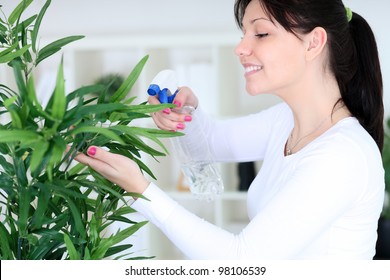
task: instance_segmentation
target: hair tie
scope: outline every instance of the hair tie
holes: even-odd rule
[[[349,7],[345,6],[345,8],[347,20],[349,23],[352,19],[353,13],[351,9]]]

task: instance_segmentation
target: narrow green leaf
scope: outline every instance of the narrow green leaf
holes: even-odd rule
[[[52,171],[54,166],[60,162],[64,154],[66,148],[66,144],[64,140],[62,138],[58,137],[57,136],[52,143],[51,154],[47,164],[47,168],[46,169],[48,176],[49,181],[53,181],[53,176]]]
[[[27,40],[27,36],[25,36],[27,30],[29,33],[29,27],[34,21],[37,17],[37,15],[34,15],[21,22],[13,29],[13,33],[16,34],[22,33],[23,35],[23,45],[26,45]]]
[[[96,127],[92,126],[79,126],[74,129],[68,132],[68,134],[71,134],[76,135],[80,133],[95,133],[103,135],[110,139],[111,139],[118,142],[122,144],[124,144],[124,142],[116,133],[112,131],[107,128]]]
[[[86,170],[86,166],[82,164],[79,163],[77,164],[68,171],[69,176],[73,176],[78,174],[82,174],[81,173],[85,168]]]
[[[15,130],[1,130],[0,128],[0,135],[1,135],[0,139],[0,143],[9,143],[18,142],[35,141],[41,139],[41,136],[35,132],[31,131]]]
[[[124,110],[128,107],[127,106],[119,103],[110,103],[106,104],[97,104],[93,105],[83,106],[77,110],[77,116],[82,117],[90,115],[96,115],[104,113],[108,113],[114,111]]]
[[[83,223],[79,209],[79,208],[72,200],[68,198],[67,200],[69,208],[73,218],[75,226],[74,230],[78,232],[81,236],[81,238],[85,238],[86,236],[86,229]]]
[[[3,19],[2,21],[0,17],[0,34],[3,33],[3,34],[8,30],[6,26],[2,23],[4,23]],[[6,43],[6,41],[2,42],[5,43]]]
[[[114,246],[108,249],[104,257],[106,258],[113,255],[120,253],[133,247],[133,245],[131,244],[126,244],[122,245]]]
[[[20,129],[23,127],[21,119],[18,108],[14,103],[17,99],[18,97],[16,96],[14,96],[6,100],[4,100],[3,104],[4,106],[8,111],[11,116],[12,123],[12,127],[19,129]]]
[[[118,102],[124,99],[131,89],[137,80],[143,68],[147,61],[149,56],[148,55],[144,57],[143,57],[134,68],[130,74],[124,82],[119,88],[110,98],[110,102]]]
[[[37,207],[35,211],[32,216],[31,223],[31,228],[36,229],[40,229],[42,226],[45,219],[45,212],[47,211],[50,197],[51,195],[50,191],[47,185],[45,184],[40,183],[36,185],[39,187],[39,191],[37,197]]]
[[[14,24],[19,18],[21,15],[25,10],[33,1],[34,0],[22,0],[22,2],[13,10],[8,19],[8,20],[10,24]]]
[[[139,126],[139,129],[141,129],[146,133],[150,135],[152,135],[159,138],[169,138],[173,137],[182,136],[185,134],[181,132],[178,132],[168,131],[164,130],[151,128],[140,128]]]
[[[28,100],[29,100],[32,107],[36,109],[39,115],[44,117],[46,119],[53,121],[55,121],[55,119],[50,115],[45,112],[40,103],[37,97],[35,88],[35,84],[33,75],[30,75],[30,76],[27,82],[27,92]]]
[[[93,252],[92,251],[91,259],[98,260],[104,258],[109,248],[110,248],[114,245],[124,240],[133,234],[146,224],[147,224],[146,220],[145,222],[141,222],[134,225],[118,232],[118,233],[102,240],[99,247]]]
[[[121,216],[113,215],[111,215],[106,219],[114,221],[118,221],[130,224],[135,224],[136,222],[125,217]]]
[[[14,71],[15,80],[19,91],[19,94],[22,100],[25,100],[25,98],[27,95],[27,91],[26,82],[23,75],[22,70],[23,65],[22,64],[20,61],[13,60],[11,63],[11,65]]]
[[[14,158],[15,174],[18,186],[20,186],[20,188],[24,188],[24,187],[29,185],[28,183],[27,172],[25,164],[24,159],[23,157],[16,157],[18,158]],[[21,192],[19,189],[18,192]]]
[[[163,103],[165,104],[151,105],[133,105],[129,106],[127,111],[131,112],[150,113],[151,113],[163,110],[166,108],[174,108],[175,106],[175,105],[168,103]]]
[[[154,179],[156,180],[157,179],[154,175],[152,171],[151,171],[149,167],[140,160],[136,158],[133,158],[133,159],[142,170],[143,170],[148,174]]]
[[[61,251],[62,250],[57,248],[63,245],[64,241],[58,241],[45,236],[40,239],[39,238],[38,244],[33,247],[32,248],[31,252],[28,256],[29,261],[30,260],[39,260],[46,259],[46,256],[50,255],[52,251],[57,251],[57,250]]]
[[[137,135],[133,134],[126,134],[123,138],[127,141],[125,142],[132,145],[135,147],[140,150],[145,152],[150,155],[155,156],[164,156],[165,154],[154,149],[142,141]],[[112,128],[115,129],[116,127]]]
[[[13,260],[14,258],[14,256],[9,243],[10,243],[11,237],[9,233],[3,223],[0,223],[0,245],[1,243],[0,249],[0,253],[1,259],[6,260]]]
[[[179,134],[174,132],[164,132],[160,130],[156,129],[143,128],[139,127],[131,127],[119,125],[111,127],[113,130],[117,130],[130,135],[134,137],[134,135],[142,136],[151,140],[160,146],[165,152],[165,153],[169,153],[165,146],[157,137],[157,136],[162,137],[170,137],[180,135],[180,132]]]
[[[84,256],[83,260],[91,260],[91,256],[90,251],[88,247],[86,247],[85,250]]]
[[[59,51],[64,46],[74,41],[79,40],[85,37],[86,36],[70,36],[55,41],[42,48],[38,53],[37,57],[36,64],[37,65],[42,61],[48,57]]]
[[[0,57],[1,57],[11,52],[18,47],[19,43],[20,42],[17,42],[15,43],[11,46],[10,46],[1,52],[0,53]]]
[[[36,55],[35,66],[36,66],[41,62],[47,58],[53,55],[61,50],[61,48],[53,48],[45,51],[44,53],[40,52],[39,52],[37,56]]]
[[[19,197],[18,204],[19,208],[18,219],[18,225],[21,238],[22,237],[26,237],[28,233],[27,230],[27,226],[29,215],[30,204],[31,196],[31,189],[26,186],[21,186],[18,191],[19,193]]]
[[[80,255],[77,251],[74,245],[69,236],[65,233],[64,236],[64,241],[68,251],[70,260],[80,260]]]
[[[0,155],[0,166],[4,169],[2,170],[9,174],[12,174],[13,169],[13,165],[9,162],[7,161],[5,157],[1,155],[1,152]],[[1,131],[0,133],[1,135]],[[1,173],[0,175],[1,177]]]
[[[49,143],[46,141],[42,140],[33,145],[32,149],[32,153],[30,161],[30,170],[32,174],[38,167],[41,164],[45,154],[48,150],[49,146]]]
[[[52,108],[51,113],[53,117],[59,121],[62,121],[63,118],[66,110],[66,103],[65,84],[63,66],[63,62],[61,59],[61,62],[59,66],[58,71],[55,89],[54,92]]]
[[[32,49],[35,54],[36,52],[37,37],[38,35],[40,26],[43,18],[45,14],[47,9],[50,5],[51,4],[51,0],[47,0],[46,2],[39,13],[36,21],[34,25],[34,29],[33,29],[31,37],[32,45]]]
[[[115,211],[115,214],[118,215],[125,215],[129,214],[134,213],[137,211],[132,208],[128,206],[123,206],[125,207],[122,207]]]
[[[147,221],[142,221],[144,222],[140,222],[117,233],[116,235],[112,236],[113,242],[113,244],[117,244],[120,242],[121,242],[133,234],[149,222]]]
[[[29,49],[30,45],[26,45],[20,49],[17,50],[13,52],[7,53],[6,55],[0,56],[0,63],[6,63],[13,60],[14,59],[18,57],[19,57],[23,56],[28,49]]]
[[[99,233],[98,228],[100,228],[100,223],[98,223],[96,217],[99,217],[99,220],[101,220],[102,214],[98,213],[101,208],[102,210],[101,203],[99,208],[98,206],[95,210],[95,212],[92,216],[90,220],[89,227],[89,237],[94,247],[97,246],[101,239]],[[98,201],[94,202],[97,203],[97,202]]]

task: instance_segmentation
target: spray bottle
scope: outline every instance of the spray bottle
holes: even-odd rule
[[[190,191],[199,199],[211,201],[218,195],[222,193],[224,188],[220,174],[207,144],[207,140],[201,127],[193,127],[200,125],[192,114],[196,108],[192,106],[185,104],[179,109],[173,109],[173,111],[180,113],[192,115],[194,120],[185,127],[191,126],[192,136],[200,140],[192,142],[190,148],[185,142],[182,135],[171,139],[176,154],[180,162],[181,168],[185,178],[190,187]],[[163,70],[157,74],[151,83],[148,90],[148,94],[152,96],[157,96],[161,103],[172,103],[178,91],[178,84],[175,72],[172,70]],[[206,156],[200,160],[194,159],[193,155],[197,155],[198,153]],[[194,132],[199,133],[199,135],[193,135]],[[186,128],[182,132],[186,134]]]

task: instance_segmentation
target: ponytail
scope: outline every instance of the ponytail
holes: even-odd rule
[[[352,64],[355,69],[353,77],[344,86],[340,86],[342,98],[342,100],[349,110],[359,121],[376,142],[381,151],[383,148],[384,134],[383,121],[384,117],[383,94],[383,84],[377,45],[374,35],[369,25],[360,15],[353,13],[352,19],[349,23],[351,36],[354,43],[355,53]],[[343,81],[338,80],[339,84]]]

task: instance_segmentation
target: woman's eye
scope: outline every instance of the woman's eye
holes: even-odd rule
[[[268,33],[261,33],[254,35],[259,38],[263,38],[269,35]]]

